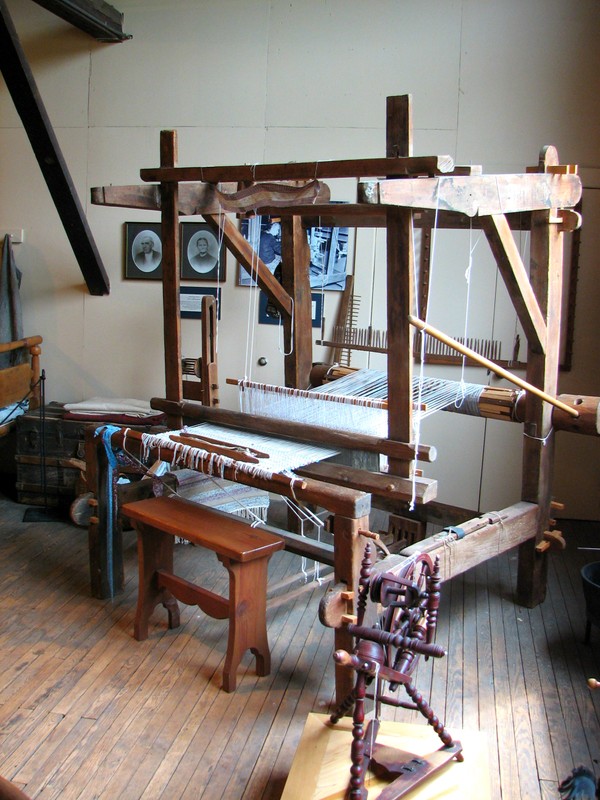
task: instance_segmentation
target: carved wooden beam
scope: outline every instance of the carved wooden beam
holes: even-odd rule
[[[396,205],[416,209],[435,209],[459,212],[468,216],[516,213],[523,211],[548,210],[555,208],[572,208],[579,202],[582,190],[580,178],[574,174],[559,174],[541,173],[537,174],[500,174],[463,176],[459,175],[366,181],[359,183],[359,200],[368,203]]]
[[[53,129],[36,86],[32,73],[4,2],[0,0],[0,68],[37,160],[52,197],[70,243],[89,290],[92,295],[109,294],[109,281]]]
[[[227,213],[255,213],[266,204],[274,208],[283,208],[309,205],[328,203],[330,198],[330,191],[327,185],[319,181],[311,181],[300,186],[283,183],[254,184],[239,190],[237,182],[220,183],[218,188],[208,182],[180,183],[179,188],[178,213],[185,216]],[[95,187],[91,189],[91,202],[96,205],[136,208],[155,210],[161,210],[160,184],[155,184],[147,185],[134,185]]]

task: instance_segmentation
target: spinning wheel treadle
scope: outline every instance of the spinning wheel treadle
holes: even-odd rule
[[[389,571],[372,574],[371,544],[367,543],[360,576],[356,623],[348,623],[347,630],[356,638],[353,654],[339,649],[333,654],[336,662],[354,669],[356,673],[355,686],[330,718],[334,724],[353,708],[353,736],[348,797],[352,800],[363,800],[368,796],[364,781],[367,768],[380,775],[393,779],[380,796],[381,800],[397,800],[453,758],[463,761],[461,744],[455,741],[410,679],[421,655],[438,658],[445,655],[445,650],[434,643],[440,597],[439,561],[433,563],[428,555],[418,555],[392,567]],[[420,711],[441,739],[443,746],[426,758],[407,758],[407,754],[375,743],[378,731],[382,703]],[[370,603],[377,604],[382,610],[377,622],[373,627],[363,624]],[[366,697],[375,701],[375,718],[364,731],[364,704]],[[395,694],[400,686],[404,686],[410,701],[400,700]]]

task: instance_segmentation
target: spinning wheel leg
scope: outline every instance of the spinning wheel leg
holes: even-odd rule
[[[351,754],[351,763],[349,789],[349,800],[366,800],[367,795],[364,786],[364,778],[367,765],[365,761],[364,722],[364,702],[366,690],[366,679],[364,674],[359,673],[354,693],[356,697],[354,706]]]
[[[428,724],[432,726],[434,730],[438,735],[443,744],[448,747],[452,747],[455,743],[452,737],[443,724],[435,714],[431,707],[412,683],[408,683],[404,685],[407,693],[422,715],[426,717]],[[461,761],[465,760],[460,752],[456,754],[456,760]]]

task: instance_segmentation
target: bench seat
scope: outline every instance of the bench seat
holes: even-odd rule
[[[270,656],[266,626],[266,602],[268,561],[272,554],[284,547],[283,540],[271,533],[252,527],[241,519],[181,498],[161,496],[124,504],[121,512],[129,518],[138,535],[138,560],[139,574],[138,599],[133,634],[138,641],[148,638],[148,621],[155,607],[161,603],[168,612],[169,628],[177,628],[180,623],[178,600],[187,605],[196,605],[211,617],[229,620],[228,644],[223,675],[223,689],[228,692],[235,690],[237,668],[245,651],[250,649],[256,658],[256,670],[259,677],[270,673]],[[225,598],[174,574],[173,561],[173,547],[177,536],[214,552],[229,573],[229,596]]]

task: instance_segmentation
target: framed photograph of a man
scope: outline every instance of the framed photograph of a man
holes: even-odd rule
[[[131,279],[162,280],[162,254],[161,227],[160,223],[136,222],[125,222],[125,278]]]
[[[180,224],[181,232],[181,278],[187,280],[214,281],[224,281],[226,276],[226,262],[225,249],[222,242],[220,244],[210,227],[206,223],[184,222]]]

